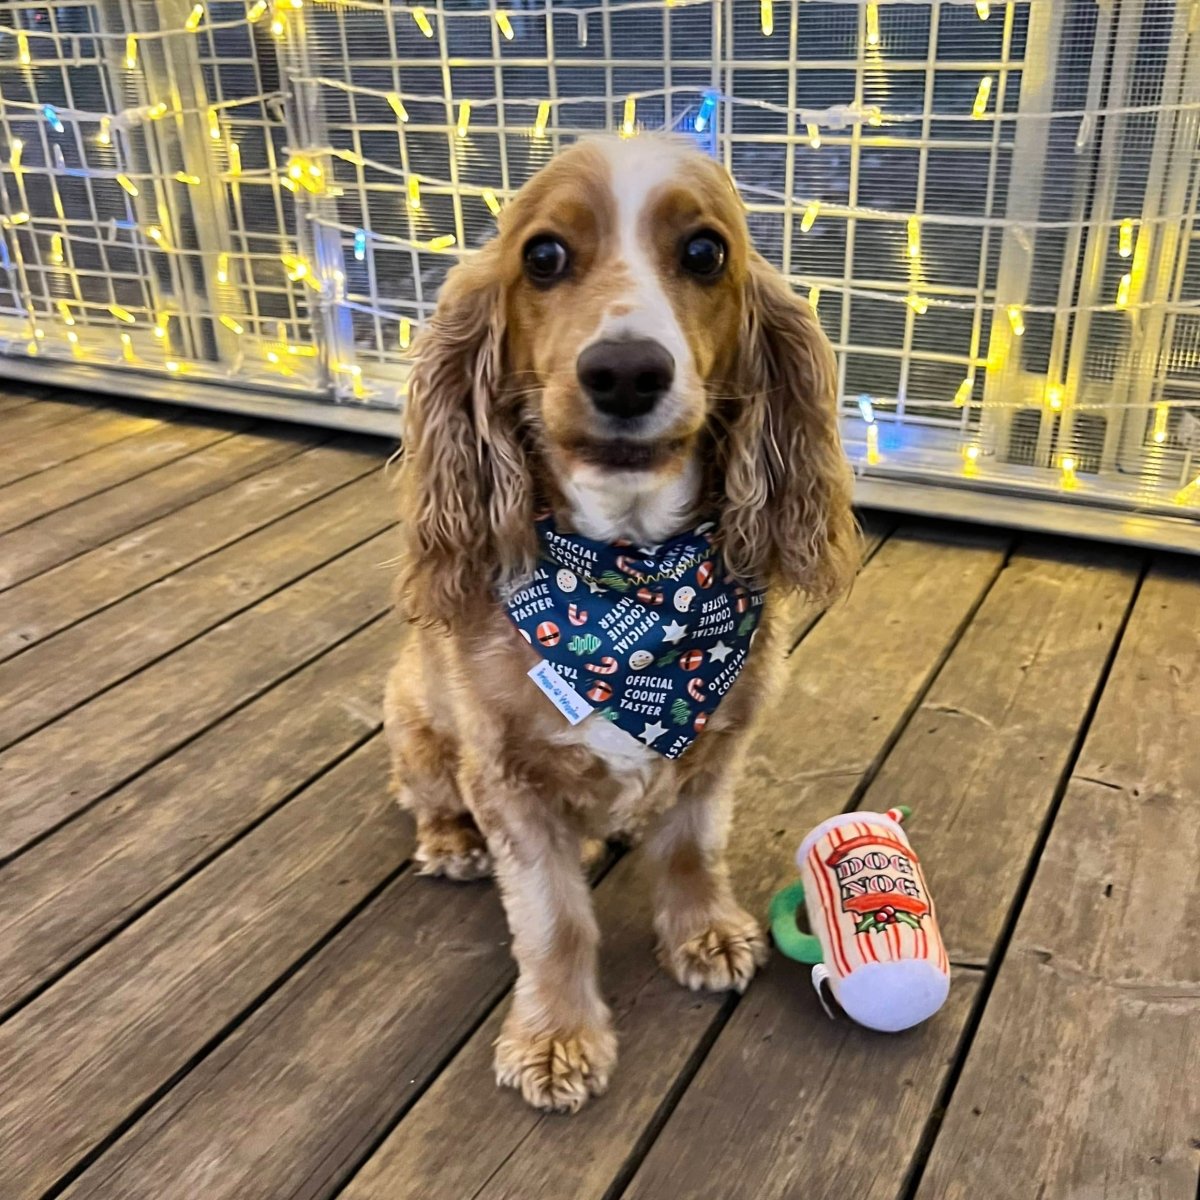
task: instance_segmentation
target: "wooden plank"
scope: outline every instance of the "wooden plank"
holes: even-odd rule
[[[1053,828],[918,1192],[921,1200],[1076,1198],[1091,1200],[1195,1200],[1200,1123],[1200,946],[1200,822],[1196,817],[1200,770],[1196,731],[1200,724],[1200,573],[1193,560],[1156,565],[1141,590],[1112,672]]]
[[[68,1165],[92,1148],[136,1106],[162,1086],[398,868],[412,851],[410,827],[387,796],[387,752],[380,736],[317,781],[2,1028],[0,1054],[11,1066],[0,1102],[0,1172],[8,1199],[40,1195]]]
[[[0,412],[6,412],[26,405],[47,395],[47,389],[38,385],[26,385],[18,381],[10,380],[0,380]],[[0,426],[0,436],[2,436],[2,426]]]
[[[374,472],[81,622],[0,665],[0,694],[6,698],[0,712],[0,749],[290,583],[395,523],[379,472]]]
[[[5,659],[80,619],[294,511],[378,467],[381,456],[372,444],[338,438],[332,443],[295,456],[145,526],[119,540],[86,553],[7,592],[0,607],[0,660]]]
[[[490,889],[447,888],[422,880],[407,894],[407,909],[385,897],[315,959],[140,1122],[67,1196],[160,1197],[165,1179],[202,1182],[206,1200],[329,1196],[512,978],[501,917]],[[749,825],[770,830],[735,856],[735,869],[750,904],[762,907],[762,854],[777,829],[786,846],[791,807],[806,786],[845,800],[923,686],[948,640],[1001,565],[1003,541],[986,537],[961,545],[928,547],[903,535],[890,540],[867,568],[849,601],[822,620],[791,659],[787,715],[759,736],[761,751],[781,760],[773,770],[788,776],[767,787],[761,763],[742,791],[755,810]],[[627,867],[625,859],[599,887],[601,919],[612,955],[652,978],[662,1003],[638,1002],[623,1022],[649,1020],[659,1033],[659,1050],[687,1059],[718,1014],[720,1000],[695,996],[660,978],[649,950],[649,918],[643,906],[625,941],[611,934],[614,912],[633,912]],[[505,1105],[538,1122],[514,1095],[496,1093],[487,1072],[459,1078],[455,1092],[473,1116],[439,1108],[450,1141],[484,1114],[489,1128]],[[908,636],[883,645],[872,663],[860,651],[866,621],[897,621],[910,605],[917,616]],[[580,1122],[546,1122],[546,1128],[586,1130],[596,1114],[622,1112],[638,1098],[619,1090]],[[462,1163],[436,1183],[441,1196],[471,1195],[472,1164]],[[635,1054],[623,1069],[637,1079],[654,1063]],[[669,1063],[660,1074],[665,1088],[678,1070]],[[645,1123],[632,1116],[625,1126],[630,1136]],[[398,939],[390,923],[402,921],[407,935]],[[832,775],[812,767],[838,763]],[[646,1096],[641,1103],[652,1111],[659,1100]],[[577,1195],[568,1184],[557,1195]]]
[[[60,464],[96,449],[163,425],[175,410],[170,409],[144,413],[106,408],[85,410],[57,427],[42,431],[35,436],[10,441],[4,430],[9,421],[24,412],[24,408],[0,421],[0,442],[3,446],[3,453],[0,457],[0,486]],[[47,402],[38,400],[32,408]]]
[[[385,618],[347,640],[104,800],[0,871],[0,1012],[7,1011],[133,919],[230,842],[378,726],[384,663],[393,652],[399,630]]]
[[[13,855],[265,689],[385,611],[389,601],[389,578],[377,565],[394,550],[394,541],[385,533],[208,632],[111,691],[106,692],[0,754],[0,857]]]
[[[202,422],[161,425],[108,446],[88,452],[66,463],[0,488],[0,532],[6,531],[161,466],[228,437],[246,428],[249,422],[241,418],[215,417]]]
[[[262,434],[248,433],[229,438],[104,492],[51,513],[0,536],[0,588],[7,588],[94,548],[143,527],[168,514],[222,490],[241,479],[299,455],[325,437],[307,429],[283,438],[273,430]]]
[[[60,395],[54,398],[39,398],[35,404],[23,406],[0,417],[0,436],[9,447],[19,439],[26,438],[98,410],[98,404],[83,395]]]

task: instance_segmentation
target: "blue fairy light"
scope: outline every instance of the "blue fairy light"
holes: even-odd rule
[[[42,113],[45,119],[57,133],[64,133],[65,129],[62,121],[53,105],[45,104],[42,108]]]
[[[869,395],[864,393],[859,396],[857,402],[862,418],[868,425],[874,424],[875,420],[875,416],[872,401]]]
[[[367,237],[365,229],[358,229],[355,234],[354,239],[354,256],[357,261],[363,261],[365,258]]]
[[[715,92],[709,91],[705,95],[695,120],[694,127],[697,132],[704,132],[707,127],[716,108],[717,98]]]

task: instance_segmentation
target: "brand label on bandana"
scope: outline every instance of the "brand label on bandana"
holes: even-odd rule
[[[529,676],[573,725],[594,711],[666,757],[677,758],[695,740],[740,673],[756,629],[765,592],[742,584],[726,574],[712,540],[711,523],[659,546],[612,545],[558,533],[549,519],[538,524],[544,555],[530,583],[507,600],[507,612],[523,636],[543,658]]]

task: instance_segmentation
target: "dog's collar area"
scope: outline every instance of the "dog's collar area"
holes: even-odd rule
[[[571,723],[593,716],[612,722],[665,757],[676,758],[696,740],[744,666],[757,626],[766,590],[741,583],[725,572],[711,520],[656,546],[601,542],[558,530],[552,516],[537,521],[543,555],[531,581],[505,601],[508,616],[543,660],[530,676]]]

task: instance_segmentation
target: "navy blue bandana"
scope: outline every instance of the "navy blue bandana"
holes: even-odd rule
[[[523,636],[543,657],[529,676],[574,725],[595,711],[667,758],[677,758],[695,740],[743,668],[761,611],[766,591],[743,585],[724,572],[709,523],[660,545],[635,547],[627,543],[608,544],[557,532],[552,517],[537,523],[543,554],[531,583],[507,600],[506,611]]]

